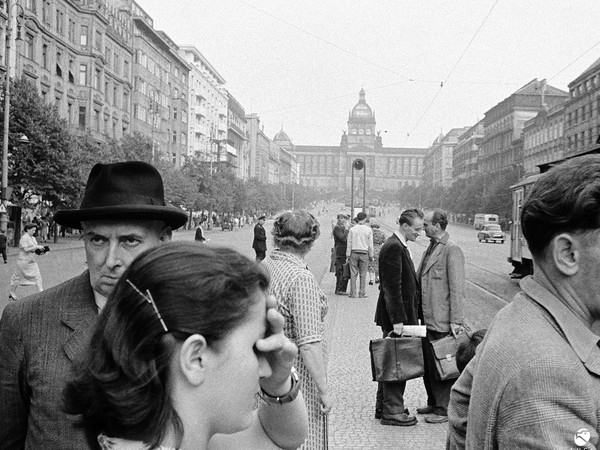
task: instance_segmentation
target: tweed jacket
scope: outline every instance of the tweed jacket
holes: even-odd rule
[[[379,255],[380,292],[375,313],[375,323],[385,331],[392,331],[394,323],[402,323],[406,325],[418,325],[419,297],[419,282],[408,249],[394,232],[386,241],[381,248]]]
[[[266,232],[263,226],[259,223],[257,223],[254,228],[254,238],[252,248],[259,252],[266,252],[267,248],[266,237]]]
[[[98,313],[89,279],[88,271],[48,290],[7,305],[0,321],[0,403],[2,410],[0,417],[0,449],[88,449],[82,430],[73,428],[72,422],[62,410],[62,392],[66,382],[73,375],[73,361],[86,348]]]
[[[600,357],[599,338],[561,301],[529,276],[520,282],[524,292],[517,294],[513,302],[505,307],[497,314],[476,355],[467,424],[466,448],[475,450],[496,449],[565,449],[576,448],[597,449],[599,444],[598,431],[600,427]],[[588,445],[574,445],[575,435],[584,428],[590,433]]]
[[[458,245],[449,239],[449,233],[444,233],[423,268],[424,256],[417,272],[420,276],[421,296],[424,323],[428,330],[444,333],[450,333],[450,323],[462,324],[464,319],[463,311],[464,303],[464,287],[465,277],[464,256],[462,251]]]
[[[332,233],[334,238],[334,242],[335,256],[339,258],[346,258],[348,229],[345,227],[337,224],[333,229]]]

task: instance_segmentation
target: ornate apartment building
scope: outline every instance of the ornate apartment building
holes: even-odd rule
[[[61,116],[66,118],[72,130],[81,133],[90,132],[93,138],[103,141],[107,137],[120,138],[131,130],[131,73],[133,53],[131,10],[106,0],[63,0],[52,2],[41,0],[24,0],[10,11],[15,25],[11,44],[11,75],[23,76],[34,83],[45,100],[56,104]],[[5,42],[8,13],[6,9],[7,2],[3,2],[3,7],[0,11],[1,41]],[[0,45],[1,71],[6,72],[5,47]]]
[[[464,179],[470,178],[479,174],[479,147],[484,135],[484,129],[483,122],[480,121],[458,137],[458,141],[456,146],[453,151],[452,162],[452,176],[453,180]]]
[[[351,186],[352,164],[357,159],[362,159],[365,163],[367,189],[378,191],[395,189],[408,184],[416,186],[420,185],[423,166],[423,159],[427,151],[427,148],[409,148],[383,147],[381,135],[376,130],[375,113],[367,103],[365,91],[361,88],[358,102],[349,113],[347,124],[347,131],[343,132],[339,146],[316,146],[294,145],[285,132],[281,131],[274,137],[274,142],[298,157],[300,183],[324,189],[329,191],[348,192]],[[365,172],[357,171],[355,175],[361,177]]]

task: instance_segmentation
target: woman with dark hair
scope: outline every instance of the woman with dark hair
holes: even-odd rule
[[[10,280],[10,285],[9,300],[16,300],[16,290],[19,285],[36,285],[39,292],[43,291],[42,279],[38,264],[35,259],[36,251],[40,252],[44,252],[44,246],[38,245],[36,238],[34,236],[37,230],[37,225],[33,223],[29,223],[24,226],[24,231],[19,241],[20,253],[17,262],[17,267]]]
[[[303,442],[307,431],[307,416],[297,377],[292,367],[298,349],[282,334],[284,319],[275,309],[276,300],[264,294],[270,282],[263,270],[253,262],[231,249],[190,245],[181,242],[166,244],[146,251],[136,258],[120,280],[102,312],[83,360],[76,367],[75,377],[64,390],[65,410],[71,414],[77,414],[92,448],[117,450],[126,449],[249,449],[296,448]],[[257,403],[256,394],[260,390],[262,399]]]
[[[285,318],[285,334],[300,348],[297,366],[303,388],[309,416],[309,435],[302,449],[323,449],[327,441],[326,424],[326,415],[330,410],[332,405],[329,393],[326,370],[326,356],[324,340],[324,319],[327,312],[327,298],[320,288],[314,276],[307,268],[304,258],[320,234],[320,225],[313,215],[305,211],[285,211],[275,220],[272,231],[276,248],[263,262],[271,276],[271,285],[268,292],[277,298],[279,311]]]

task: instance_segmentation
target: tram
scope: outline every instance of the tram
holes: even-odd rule
[[[542,164],[538,166],[540,173],[525,177],[515,184],[510,187],[512,196],[512,221],[510,229],[511,237],[510,254],[507,261],[513,265],[513,271],[509,274],[513,278],[522,278],[533,273],[533,264],[532,257],[522,233],[521,222],[521,208],[527,196],[539,178],[552,167],[568,159],[579,157],[584,155],[600,153],[600,146],[579,154],[547,163]]]

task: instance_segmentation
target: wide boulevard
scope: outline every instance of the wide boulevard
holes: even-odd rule
[[[411,428],[383,426],[373,418],[376,386],[371,377],[368,348],[369,339],[380,337],[380,330],[372,323],[378,292],[378,285],[367,286],[368,299],[355,299],[334,295],[334,276],[329,272],[330,254],[332,245],[331,226],[338,212],[347,210],[341,203],[320,203],[313,211],[322,224],[322,234],[305,260],[329,298],[329,311],[326,324],[329,353],[328,373],[335,405],[329,419],[330,449],[445,449],[446,424],[434,425],[428,424],[419,416],[419,423]],[[466,320],[473,329],[486,328],[498,310],[511,301],[518,289],[518,282],[508,277],[511,267],[507,260],[510,238],[504,244],[478,243],[476,231],[472,227],[450,224],[448,230],[452,237],[462,248],[466,258]],[[76,236],[59,239],[58,243],[48,243],[52,251],[38,258],[45,289],[49,288],[85,270],[85,257],[82,241]],[[206,245],[221,245],[231,247],[252,258],[252,227],[247,226],[238,231],[209,230],[205,234],[209,240]],[[0,311],[8,302],[8,289],[10,276],[16,265],[17,249],[11,248],[9,252],[9,264],[0,265]],[[413,412],[427,400],[421,379],[408,381],[406,393],[406,405]],[[399,210],[395,208],[382,208],[384,214],[376,219],[388,237],[393,231]],[[428,239],[422,235],[416,243],[409,244],[416,266],[428,244]],[[174,240],[188,241],[194,246],[193,230],[174,231]],[[17,292],[19,299],[36,291],[34,287],[19,287]],[[269,236],[272,222],[268,220],[265,227]],[[273,246],[269,240],[269,252]]]

